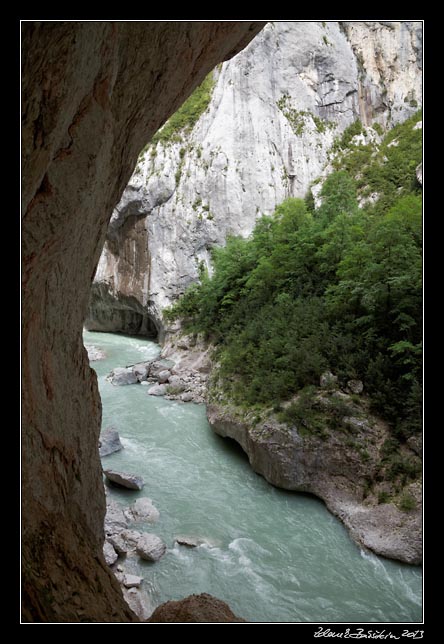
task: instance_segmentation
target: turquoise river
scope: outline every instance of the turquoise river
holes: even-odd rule
[[[111,334],[84,332],[84,341],[104,350],[107,358],[90,363],[97,373],[103,406],[103,427],[114,426],[119,432],[124,449],[102,459],[103,467],[134,473],[144,477],[145,487],[141,492],[110,489],[109,494],[125,507],[139,496],[149,496],[161,513],[157,524],[142,526],[145,530],[159,535],[169,548],[161,560],[153,564],[132,558],[123,566],[145,578],[142,587],[153,607],[170,599],[178,599],[193,593],[207,592],[227,602],[236,614],[251,622],[367,622],[371,623],[420,622],[422,618],[422,569],[381,558],[363,551],[351,540],[342,524],[329,513],[321,501],[311,496],[276,489],[251,470],[247,458],[236,445],[215,435],[208,425],[204,405],[167,400],[147,395],[148,388],[140,385],[115,387],[104,379],[112,368],[155,358],[160,350],[158,344],[144,339]],[[176,545],[176,535],[190,535],[204,539],[209,543],[192,549]]]

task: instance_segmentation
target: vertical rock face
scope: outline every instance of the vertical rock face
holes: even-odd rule
[[[364,125],[369,125],[382,114],[386,115],[390,123],[394,125],[407,119],[422,103],[422,28],[421,23],[405,21],[401,22],[353,22],[341,22],[342,28],[354,52],[360,71],[358,88],[359,114]]]
[[[333,140],[358,117],[367,125],[377,122],[383,127],[390,127],[415,112],[421,100],[422,78],[421,41],[421,23],[338,22],[271,22],[246,49],[214,72],[214,87],[209,105],[191,132],[182,132],[145,150],[113,216],[95,279],[87,323],[89,329],[102,329],[105,316],[118,320],[121,310],[131,307],[147,316],[157,328],[162,329],[162,311],[198,277],[200,266],[211,267],[210,254],[212,246],[223,244],[228,234],[248,236],[260,214],[268,214],[288,196],[304,197],[311,182],[321,174]]]
[[[98,451],[101,408],[94,373],[89,367],[82,341],[82,326],[87,310],[90,287],[103,244],[110,215],[133,171],[140,149],[217,62],[240,51],[261,27],[263,23],[195,23],[23,22],[22,47],[23,73],[22,89],[23,191],[23,324],[22,491],[23,619],[27,621],[131,621],[137,619],[123,599],[118,585],[105,566],[102,550],[105,504]]]

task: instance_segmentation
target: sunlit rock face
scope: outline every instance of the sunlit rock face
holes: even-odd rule
[[[270,214],[287,196],[304,197],[310,185],[320,174],[328,159],[328,152],[335,138],[357,118],[365,125],[376,123],[387,129],[418,110],[422,94],[421,23],[415,22],[272,22],[238,55],[214,71],[214,87],[209,105],[192,130],[149,147],[141,157],[120,202],[114,211],[95,278],[87,324],[90,329],[102,329],[104,312],[133,308],[146,314],[159,331],[163,328],[162,311],[197,279],[202,265],[211,270],[211,248],[224,243],[228,235],[248,236],[260,214]]]

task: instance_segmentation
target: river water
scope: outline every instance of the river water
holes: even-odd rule
[[[102,466],[141,475],[146,485],[140,493],[112,488],[108,493],[122,505],[127,505],[140,496],[149,496],[161,513],[157,524],[144,526],[145,530],[159,535],[169,548],[161,560],[153,564],[135,558],[128,561],[127,568],[144,577],[143,587],[154,606],[170,599],[178,599],[193,593],[207,592],[227,602],[237,615],[254,622],[413,622],[422,620],[422,569],[401,564],[366,553],[356,546],[341,523],[327,511],[323,503],[314,497],[276,489],[252,471],[244,454],[236,445],[215,435],[208,425],[204,405],[167,400],[147,395],[148,387],[137,385],[116,387],[104,380],[112,368],[155,358],[159,352],[159,345],[144,339],[111,334],[84,332],[84,341],[106,350],[106,359],[90,363],[97,373],[103,406],[103,427],[114,426],[119,432],[124,449],[103,459]],[[176,535],[196,536],[211,543],[191,549],[175,544]]]

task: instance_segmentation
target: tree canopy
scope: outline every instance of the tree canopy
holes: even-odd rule
[[[336,374],[343,385],[350,379],[361,379],[376,411],[390,422],[395,436],[402,441],[421,429],[422,299],[422,204],[420,187],[414,179],[414,170],[418,161],[418,130],[415,117],[387,135],[380,148],[385,154],[393,148],[403,155],[402,167],[389,170],[389,180],[386,164],[377,154],[364,168],[367,175],[378,177],[380,193],[378,202],[359,208],[358,199],[362,194],[362,183],[345,163],[325,179],[320,195],[323,203],[314,209],[312,200],[289,198],[276,208],[272,215],[260,217],[250,239],[228,238],[225,248],[215,248],[213,254],[214,275],[202,272],[200,284],[193,285],[164,316],[170,320],[181,318],[187,331],[203,333],[215,345],[220,378],[228,395],[239,405],[278,405],[306,387],[319,384],[320,376],[327,368]],[[398,146],[387,147],[395,139]],[[380,172],[375,167],[382,164],[384,168]]]

